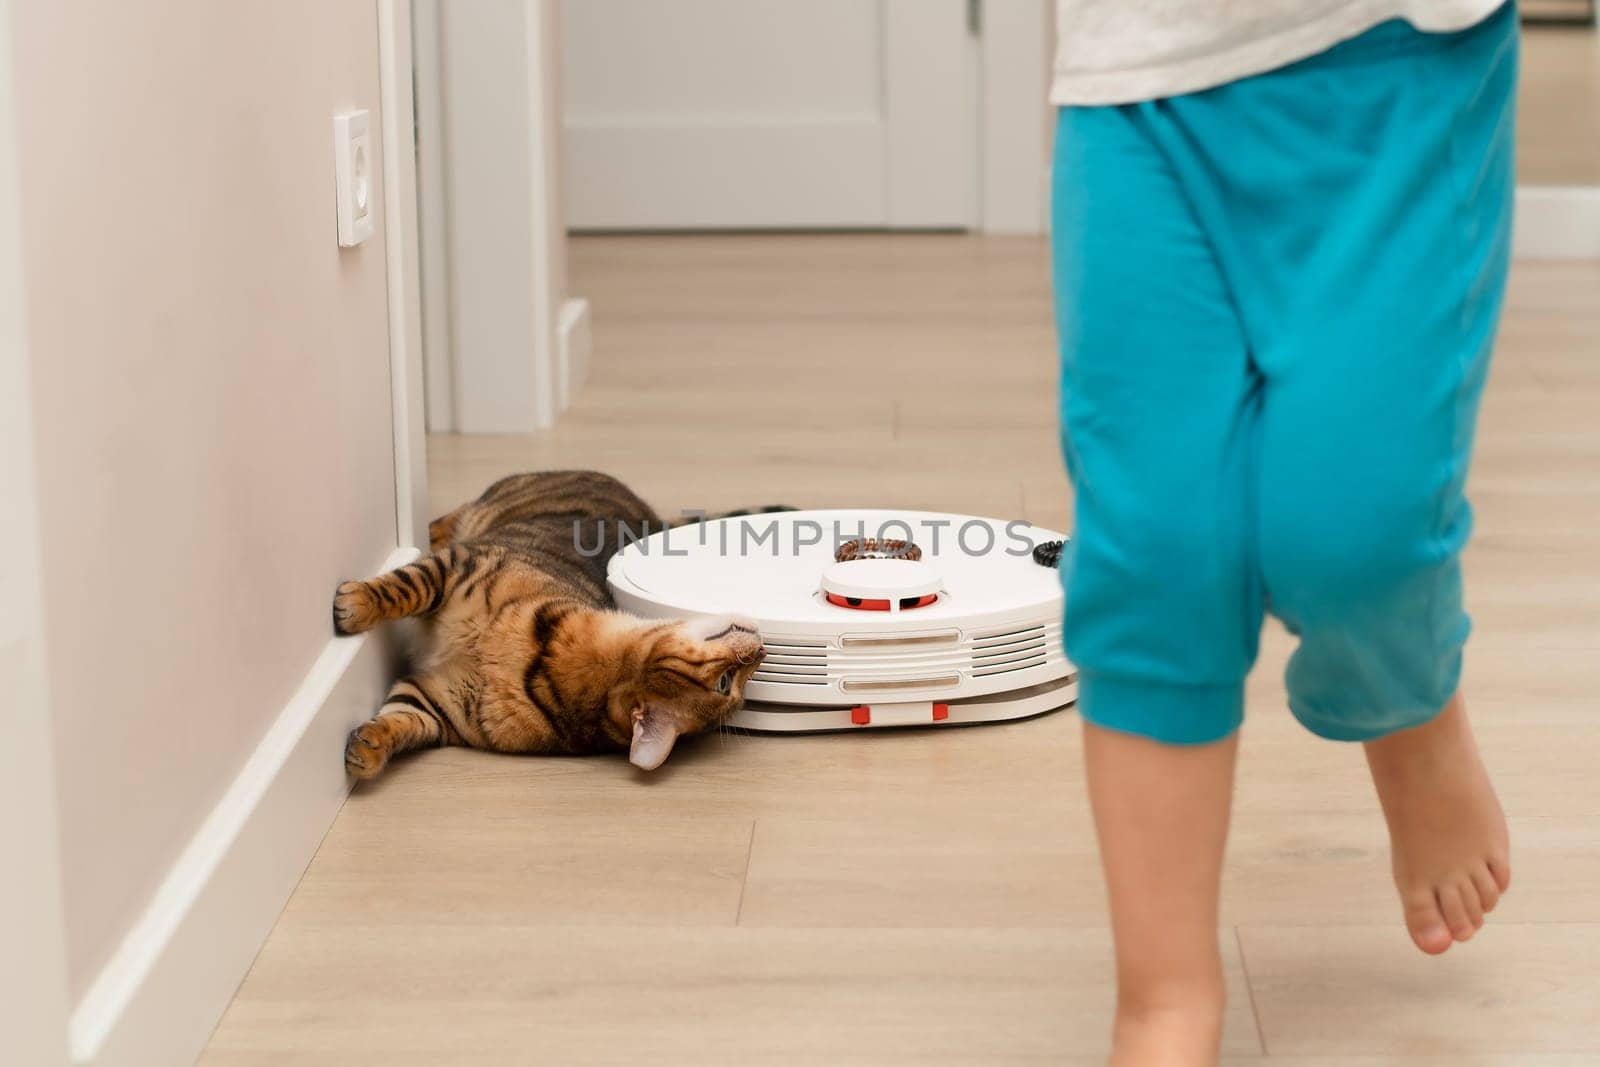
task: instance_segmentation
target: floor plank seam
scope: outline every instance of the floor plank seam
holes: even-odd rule
[[[752,819],[746,858],[743,872],[734,925],[738,926],[742,925],[742,911],[749,880],[751,862],[756,832],[759,820]]]
[[[1239,925],[1233,925],[1232,930],[1240,961],[1240,966],[1252,1019],[1256,1033],[1258,1046],[1263,1057],[1270,1057],[1259,1012]]]

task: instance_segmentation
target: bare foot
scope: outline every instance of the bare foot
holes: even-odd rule
[[[1113,1050],[1109,1063],[1110,1067],[1214,1067],[1217,1061],[1221,1037],[1223,1002],[1220,986],[1213,995],[1201,995],[1184,1004],[1175,1003],[1134,1009],[1119,1005],[1113,1033]]]
[[[1440,714],[1427,723],[1365,744],[1369,766],[1390,831],[1393,872],[1412,939],[1427,954],[1441,954],[1455,941],[1469,940],[1510,885],[1509,844],[1506,822],[1473,738],[1462,699],[1458,693]]]

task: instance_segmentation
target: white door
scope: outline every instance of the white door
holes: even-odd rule
[[[574,229],[625,229],[838,227],[967,228],[976,223],[977,44],[970,27],[968,0],[563,0],[562,73],[567,219]]]

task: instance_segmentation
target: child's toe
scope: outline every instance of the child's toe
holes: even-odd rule
[[[1477,888],[1468,875],[1463,875],[1457,886],[1457,895],[1460,900],[1471,929],[1471,933],[1475,933],[1484,926],[1484,912]]]
[[[1432,893],[1418,894],[1407,901],[1405,911],[1407,927],[1414,942],[1423,952],[1430,954],[1440,954],[1449,948],[1453,940],[1451,932],[1441,912],[1437,901]]]
[[[1477,892],[1481,909],[1484,914],[1492,912],[1496,906],[1501,894],[1501,890],[1489,868],[1486,865],[1473,871],[1472,876],[1472,883]]]
[[[1502,894],[1508,891],[1511,881],[1511,870],[1509,860],[1503,856],[1491,856],[1488,862],[1489,871],[1499,889]]]
[[[1458,941],[1468,941],[1474,932],[1472,921],[1458,886],[1453,883],[1447,883],[1438,887],[1436,891],[1441,914],[1452,937]]]

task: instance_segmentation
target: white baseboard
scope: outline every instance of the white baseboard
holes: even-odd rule
[[[377,709],[390,681],[390,661],[384,644],[371,634],[330,640],[295,693],[166,876],[152,900],[73,1011],[68,1026],[73,1062],[94,1067],[164,1067],[192,1062],[201,1051],[344,800],[349,788],[342,757],[345,734]],[[398,549],[384,565],[387,570],[416,558],[416,549]]]
[[[567,410],[577,390],[587,378],[592,342],[588,300],[580,298],[569,298],[563,302],[557,325],[557,412]]]
[[[1517,189],[1513,250],[1513,257],[1535,259],[1600,259],[1600,186],[1524,186]]]

